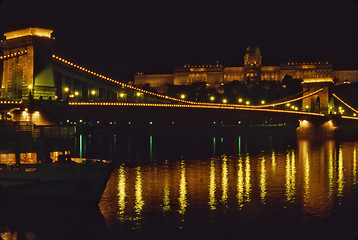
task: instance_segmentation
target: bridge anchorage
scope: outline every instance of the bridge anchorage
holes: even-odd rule
[[[217,118],[227,119],[233,122],[239,123],[247,121],[259,124],[269,122],[282,123],[286,121],[296,121],[299,125],[298,131],[307,132],[313,128],[324,135],[328,135],[340,125],[350,124],[355,126],[358,121],[357,110],[333,93],[331,89],[334,84],[333,78],[318,78],[302,79],[303,90],[300,96],[258,105],[203,102],[198,102],[167,96],[135,87],[101,74],[54,54],[52,48],[52,29],[30,28],[21,30],[5,33],[6,39],[0,42],[0,46],[3,50],[3,54],[0,58],[3,68],[0,93],[0,108],[2,119],[7,118],[30,121],[38,125],[48,124],[71,123],[83,124],[91,122],[121,122],[125,124],[140,119],[147,122],[177,122],[177,117],[187,120],[193,118],[197,123],[207,122],[216,122]],[[35,112],[38,117],[31,117]],[[28,114],[23,114],[26,108]]]

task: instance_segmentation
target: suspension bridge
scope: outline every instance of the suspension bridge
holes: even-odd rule
[[[90,124],[94,125],[98,124],[123,125],[147,124],[151,125],[160,124],[194,123],[199,124],[217,124],[226,123],[238,125],[243,124],[284,125],[289,122],[304,123],[308,121],[323,124],[330,121],[335,125],[345,123],[356,125],[358,121],[358,110],[342,98],[331,91],[334,81],[330,78],[319,78],[303,79],[302,83],[303,91],[299,96],[277,100],[270,103],[263,103],[259,105],[204,102],[199,102],[168,96],[143,89],[137,87],[106,76],[74,62],[53,54],[48,46],[52,39],[51,34],[53,30],[39,29],[25,29],[8,34],[6,39],[0,43],[4,53],[0,58],[3,63],[3,75],[1,89],[0,109],[2,119],[8,118],[10,113],[18,111],[17,120],[30,120],[36,124]]]

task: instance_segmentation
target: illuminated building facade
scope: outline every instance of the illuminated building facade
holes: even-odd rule
[[[195,82],[206,82],[208,87],[219,87],[220,85],[234,81],[247,82],[270,81],[282,81],[286,75],[294,79],[319,78],[334,78],[340,81],[358,82],[358,70],[346,70],[338,71],[334,70],[332,64],[325,62],[306,62],[300,63],[290,62],[276,66],[263,66],[261,52],[259,48],[255,46],[249,46],[244,57],[244,65],[241,67],[225,67],[218,63],[211,65],[187,65],[179,66],[174,70],[173,74],[145,74],[141,72],[137,73],[134,77],[134,81],[135,85],[140,86],[147,84],[161,92],[165,92],[167,84],[182,85],[189,85]]]

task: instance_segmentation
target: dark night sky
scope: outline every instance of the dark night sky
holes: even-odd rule
[[[242,66],[245,47],[254,41],[261,48],[264,65],[276,65],[289,60],[298,61],[309,60],[316,61],[327,60],[333,63],[336,68],[350,69],[358,69],[358,2],[354,0],[290,0],[213,1],[177,0],[129,0],[125,1],[103,0],[99,1],[87,0],[0,0],[0,33],[27,27],[43,27],[53,29],[56,40],[56,54],[97,71],[124,81],[131,80],[135,71],[143,71],[149,73],[170,73],[179,64],[203,64],[219,62],[225,66]]]

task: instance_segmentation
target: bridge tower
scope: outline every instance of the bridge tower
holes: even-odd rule
[[[321,89],[324,89],[317,94],[313,95],[310,97],[303,99],[302,104],[302,108],[311,111],[311,112],[328,113],[330,109],[333,109],[333,106],[331,106],[330,99],[330,93],[329,89],[334,83],[333,78],[306,78],[308,79],[303,79],[302,84],[303,90],[305,93],[305,95],[312,93]]]
[[[3,66],[0,96],[1,99],[16,99],[16,100],[33,98],[36,99],[53,99],[55,96],[55,89],[51,59],[51,48],[52,38],[51,36],[52,30],[39,28],[28,28],[5,33],[5,40],[0,42],[0,46],[3,50],[3,54],[0,58],[0,62],[3,61]]]

